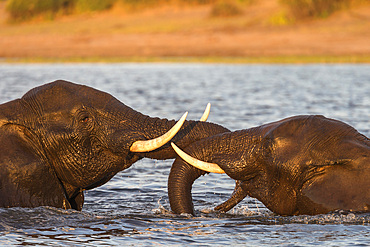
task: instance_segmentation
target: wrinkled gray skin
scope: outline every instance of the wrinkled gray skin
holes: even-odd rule
[[[167,132],[176,122],[165,119],[153,118],[144,115],[130,108],[108,94],[86,86],[79,85],[64,81],[56,81],[33,89],[26,93],[22,98],[0,105],[0,207],[25,207],[52,206],[67,209],[82,209],[84,199],[83,190],[92,189],[105,183],[113,177],[116,173],[129,167],[138,160],[144,157],[159,159],[175,158],[176,155],[168,143],[153,152],[139,153],[130,152],[130,147],[135,141],[153,139]],[[186,121],[181,129],[172,140],[184,148],[192,142],[211,135],[224,132],[228,130],[218,125],[203,122]]]
[[[282,215],[298,215],[305,214],[312,215],[326,213],[336,210],[361,211],[370,211],[370,140],[350,126],[342,122],[320,116],[296,116],[254,128],[211,136],[191,144],[184,151],[197,159],[208,162],[215,163],[225,171],[228,176],[238,181],[232,197],[226,202],[214,208],[226,212],[248,195],[258,199],[268,208],[275,213]],[[191,193],[191,188],[194,181],[205,172],[191,166],[178,157],[172,167],[168,184],[171,209],[176,213],[185,213],[194,214]]]

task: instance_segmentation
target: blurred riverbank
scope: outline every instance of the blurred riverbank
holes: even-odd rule
[[[284,19],[284,11],[277,1],[260,0],[242,8],[242,14],[229,17],[210,17],[211,5],[178,6],[174,5],[163,5],[131,13],[117,7],[107,11],[84,13],[57,17],[50,20],[36,18],[23,23],[9,23],[6,17],[5,2],[0,2],[0,62],[214,62],[237,63],[370,63],[370,5],[366,4],[346,10],[339,11],[326,18],[312,19],[296,22],[290,22]]]

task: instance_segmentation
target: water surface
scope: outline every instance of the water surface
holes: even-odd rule
[[[262,246],[280,245],[289,246],[368,246],[370,242],[370,214],[358,214],[339,212],[324,215],[284,217],[275,215],[254,198],[246,198],[237,207],[225,214],[212,213],[211,209],[228,198],[234,188],[234,182],[225,175],[211,174],[196,180],[193,189],[194,202],[197,213],[196,217],[173,215],[170,211],[167,193],[167,177],[173,160],[161,161],[144,159],[118,174],[109,183],[85,193],[85,204],[82,212],[45,207],[30,209],[20,208],[0,209],[0,245],[74,246],[119,245],[131,246],[172,245],[221,246],[225,245]],[[219,123],[233,130],[248,128],[294,115],[305,114],[320,114],[346,122],[364,134],[370,137],[370,65],[215,65],[189,64],[124,64],[18,65],[4,65],[0,66],[0,104],[20,97],[33,87],[59,79],[67,80],[94,87],[111,94],[127,105],[147,115],[177,119],[186,111],[190,111],[187,119],[199,119],[207,103],[212,102],[211,114],[208,121]]]

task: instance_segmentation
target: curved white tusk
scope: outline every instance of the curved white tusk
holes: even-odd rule
[[[207,121],[210,111],[211,104],[209,103],[208,103],[204,112],[200,120],[201,121],[205,121],[203,122]]]
[[[201,170],[214,173],[225,173],[223,169],[220,168],[217,164],[204,162],[205,161],[201,161],[187,154],[180,149],[173,143],[171,143],[172,146],[176,153],[185,161],[191,165]]]
[[[147,152],[152,151],[158,148],[159,148],[171,140],[177,133],[181,128],[186,119],[188,112],[186,112],[174,126],[167,132],[161,136],[154,139],[142,141],[138,141],[134,142],[130,148],[131,153],[132,152]]]

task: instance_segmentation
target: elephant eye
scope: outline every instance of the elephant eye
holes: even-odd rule
[[[88,122],[90,118],[87,116],[86,116],[82,118],[81,121],[81,122],[86,123]]]
[[[87,110],[83,109],[78,111],[76,117],[78,122],[82,124],[86,127],[86,125],[90,125],[91,124],[93,119],[89,112]]]
[[[86,116],[82,117],[80,121],[83,123],[86,123],[90,121],[90,117],[89,116]]]

